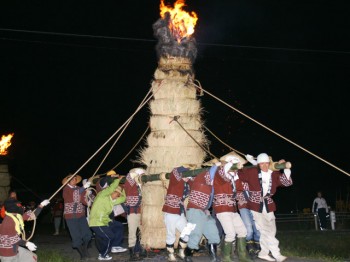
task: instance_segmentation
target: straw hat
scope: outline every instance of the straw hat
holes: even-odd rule
[[[65,177],[62,181],[62,184],[66,184],[67,180],[71,178],[73,174],[69,174],[69,175]],[[78,175],[73,176],[76,177],[77,181],[77,185],[82,179],[82,177]]]
[[[231,162],[236,163],[238,162],[242,164],[243,165],[247,163],[247,160],[236,153],[236,152],[233,151],[225,155],[220,158],[220,161]]]
[[[212,166],[217,164],[215,163],[220,163],[220,162],[217,158],[213,158],[215,159],[212,159],[202,164],[204,166]]]

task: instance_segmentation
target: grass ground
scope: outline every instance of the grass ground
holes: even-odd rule
[[[313,259],[318,259],[324,261],[350,261],[350,231],[333,231],[280,231],[277,233],[277,237],[280,242],[280,247],[284,254],[288,256],[299,257]]]
[[[278,231],[277,236],[280,242],[280,247],[283,254],[290,257],[295,257],[327,262],[339,262],[350,261],[350,231]],[[71,262],[72,260],[64,256],[63,254],[53,250],[38,250],[38,255],[41,261],[52,262]]]

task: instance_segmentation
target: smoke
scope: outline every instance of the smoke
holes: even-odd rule
[[[168,26],[170,18],[170,14],[166,13],[163,20],[162,17],[156,21],[153,25],[154,36],[158,39],[158,44],[157,42],[156,48],[158,59],[163,56],[185,57],[190,59],[192,64],[196,58],[197,54],[196,41],[193,37],[187,37],[182,39],[180,43],[177,40],[172,34]]]

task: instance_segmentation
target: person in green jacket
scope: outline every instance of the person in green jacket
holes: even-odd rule
[[[89,225],[91,229],[95,234],[96,243],[99,254],[98,260],[111,260],[112,258],[109,254],[110,252],[114,253],[123,252],[127,251],[127,249],[122,247],[124,232],[123,224],[118,221],[114,220],[113,209],[114,205],[120,204],[125,202],[126,198],[124,190],[119,186],[120,179],[115,179],[109,186],[97,194],[92,206],[90,213],[89,221]]]

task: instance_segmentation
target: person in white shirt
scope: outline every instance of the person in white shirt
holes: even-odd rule
[[[281,262],[286,260],[288,258],[281,254],[279,247],[279,242],[276,237],[277,230],[276,225],[274,212],[276,211],[276,205],[272,198],[278,187],[284,187],[291,186],[293,183],[291,177],[291,171],[288,167],[280,171],[272,170],[270,157],[265,153],[261,153],[254,162],[246,156],[248,161],[252,163],[256,167],[245,168],[238,170],[238,175],[241,181],[248,183],[249,191],[248,208],[251,210],[256,226],[260,233],[260,243],[261,249],[258,255],[259,258],[264,260]],[[281,159],[278,163],[280,164],[285,163],[285,160]],[[273,257],[269,256],[270,251]]]
[[[326,219],[328,215],[328,206],[326,201],[322,196],[322,192],[318,191],[320,192],[317,192],[317,197],[315,198],[313,202],[312,209],[313,213],[318,216],[319,220],[319,226],[321,230],[326,230],[327,228],[326,223]]]

